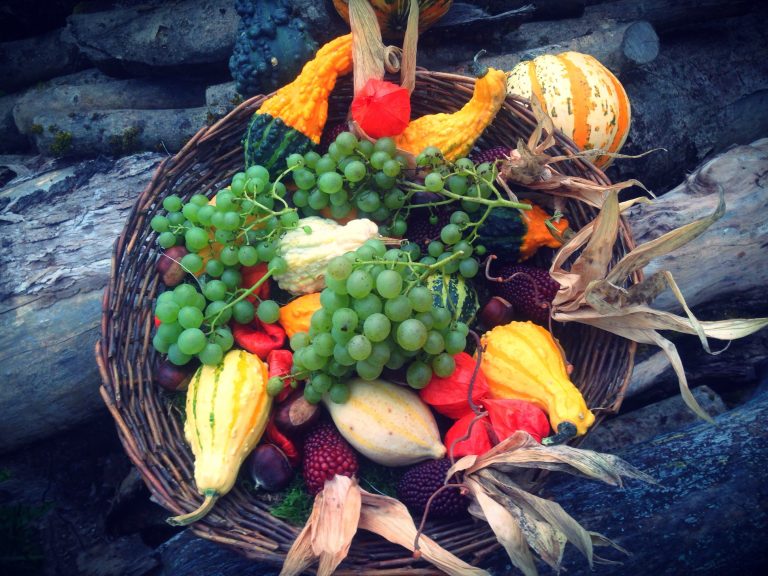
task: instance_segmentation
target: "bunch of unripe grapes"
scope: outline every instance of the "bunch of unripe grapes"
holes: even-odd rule
[[[453,355],[465,350],[469,326],[455,320],[448,308],[436,305],[433,295],[425,283],[430,274],[442,274],[442,264],[426,264],[413,260],[413,247],[388,249],[382,241],[373,238],[354,251],[331,259],[325,270],[326,287],[320,297],[322,307],[312,315],[309,332],[300,332],[291,337],[290,344],[295,353],[293,375],[299,379],[308,378],[303,394],[311,402],[318,402],[326,391],[333,402],[344,402],[350,394],[345,379],[356,374],[367,381],[377,379],[385,369],[404,370],[407,383],[416,390],[425,387],[433,376],[449,377],[455,369]]]
[[[153,346],[174,364],[184,365],[196,357],[205,365],[217,365],[233,344],[233,335],[227,324],[231,321],[248,325],[256,316],[264,323],[275,323],[279,316],[279,306],[274,300],[261,300],[255,305],[251,296],[259,286],[242,287],[243,268],[267,262],[267,273],[263,282],[271,275],[284,272],[287,267],[285,260],[276,254],[276,240],[284,230],[296,227],[299,220],[296,210],[285,203],[286,189],[281,181],[271,182],[268,171],[261,166],[252,166],[247,171],[234,174],[229,185],[217,193],[213,202],[201,194],[194,195],[186,202],[176,195],[167,196],[162,203],[166,213],[153,216],[149,226],[158,234],[157,243],[166,250],[174,246],[184,246],[188,252],[177,262],[195,279],[194,283],[181,284],[159,296],[155,306],[155,316],[160,322],[153,338]]]

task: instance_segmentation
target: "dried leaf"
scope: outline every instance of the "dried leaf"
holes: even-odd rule
[[[312,537],[311,533],[317,521],[320,512],[321,502],[323,497],[322,492],[316,496],[311,514],[307,522],[287,553],[279,576],[296,576],[304,572],[314,561],[316,557],[312,549]]]
[[[446,479],[450,478],[458,472],[464,471],[474,465],[478,457],[477,455],[466,455],[458,460],[451,466],[446,474]]]
[[[532,555],[521,528],[519,524],[506,508],[490,497],[480,483],[470,477],[464,480],[470,492],[482,510],[483,516],[493,531],[498,541],[505,549],[513,565],[520,569],[526,576],[534,576],[538,574]]]
[[[333,479],[325,482],[320,501],[317,521],[313,524],[311,545],[313,553],[319,558],[318,575],[325,576],[332,574],[335,569],[347,555],[353,538],[357,530],[361,507],[361,494],[356,480],[347,476],[335,475]]]
[[[394,498],[373,494],[361,489],[362,503],[359,527],[377,534],[391,542],[398,544],[409,550],[414,551],[416,538],[418,532],[412,518],[405,505]],[[419,547],[422,557],[446,573],[453,576],[488,576],[488,572],[468,564],[443,548],[426,536],[420,534],[419,541]]]

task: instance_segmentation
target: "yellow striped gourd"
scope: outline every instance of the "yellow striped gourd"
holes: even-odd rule
[[[415,392],[405,387],[380,380],[368,381],[354,378],[349,383],[350,396],[345,403],[336,403],[325,397],[323,401],[341,435],[358,451],[373,461],[386,466],[405,466],[424,460],[441,458],[446,452],[441,440],[435,419],[430,409]]]
[[[596,59],[589,55],[571,51],[555,55],[541,55],[532,60],[519,62],[508,75],[507,94],[514,94],[530,99],[532,95],[536,96],[551,117],[555,126],[571,139],[582,150],[600,149],[610,152],[619,152],[628,135],[631,116],[630,102],[622,85],[616,77]],[[595,158],[595,165],[605,167],[612,159],[608,155]]]
[[[174,525],[184,525],[197,521],[210,511],[217,499],[232,489],[242,462],[259,442],[267,424],[272,400],[265,389],[268,377],[267,365],[255,355],[242,350],[230,350],[218,366],[201,366],[194,375],[187,390],[186,407],[185,436],[194,456],[194,474],[197,491],[205,497],[199,509],[187,514],[170,518],[168,522]]]

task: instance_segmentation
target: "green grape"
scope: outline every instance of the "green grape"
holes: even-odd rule
[[[312,343],[316,353],[324,357],[332,356],[335,344],[335,342],[331,334],[327,332],[319,334],[312,339]]]
[[[332,315],[332,328],[335,328],[344,332],[354,333],[359,323],[359,319],[355,311],[350,308],[343,307],[334,311]]]
[[[401,208],[405,205],[406,197],[405,193],[401,190],[396,188],[391,190],[385,195],[384,200],[384,204],[388,209],[393,210],[397,210]]]
[[[443,243],[446,244],[451,245],[455,244],[461,240],[461,231],[459,227],[455,224],[448,224],[442,228],[440,233],[440,237]]]
[[[466,323],[462,322],[456,322],[455,325],[455,330],[459,332],[465,336],[465,337],[468,336],[469,332],[469,327]]]
[[[187,355],[194,355],[203,350],[207,342],[205,335],[199,328],[187,328],[178,336],[177,344],[180,352]]]
[[[235,211],[228,211],[223,213],[223,220],[220,226],[223,229],[229,231],[234,231],[238,230],[241,226],[241,217],[239,213]]]
[[[391,155],[387,152],[381,150],[377,150],[371,155],[370,160],[371,166],[377,170],[381,170],[386,162],[391,160]]]
[[[459,271],[462,276],[466,278],[474,278],[478,273],[479,269],[479,265],[478,261],[473,258],[467,258],[459,261]]]
[[[436,355],[444,351],[445,347],[444,339],[441,333],[435,330],[430,330],[424,345],[424,350],[427,354]]]
[[[383,298],[390,299],[399,295],[403,286],[403,280],[399,273],[393,270],[384,270],[376,277],[376,290]]]
[[[474,162],[470,159],[466,157],[463,157],[456,160],[454,164],[457,169],[462,171],[473,170],[474,168]]]
[[[306,384],[303,393],[305,400],[311,404],[318,404],[322,399],[322,393],[314,389],[314,387],[309,384]]]
[[[426,256],[419,260],[420,263],[425,265],[427,266],[431,266],[437,262],[438,261],[434,258],[430,256]]]
[[[174,343],[176,340],[169,341],[161,337],[159,333],[157,333],[153,336],[152,343],[154,348],[159,352],[164,354],[168,352],[170,345]]]
[[[159,234],[157,240],[158,244],[164,249],[170,248],[176,245],[176,237],[174,233],[169,231],[166,231]]]
[[[373,280],[370,274],[366,271],[361,269],[357,269],[350,274],[346,281],[347,290],[350,296],[356,299],[362,298],[368,295],[371,291],[373,287]]]
[[[332,402],[340,404],[347,402],[350,396],[350,391],[349,387],[346,383],[340,382],[335,382],[332,386],[328,394]]]
[[[292,204],[298,208],[305,208],[309,203],[309,192],[304,190],[299,189],[292,192]]]
[[[256,246],[259,260],[264,262],[268,262],[274,258],[277,248],[276,243],[268,240],[259,242]]]
[[[455,362],[454,357],[446,353],[440,353],[432,361],[431,365],[434,372],[438,377],[445,378],[449,377],[455,371]]]
[[[374,173],[373,180],[376,187],[383,191],[387,191],[391,189],[395,186],[397,182],[396,178],[388,175],[382,171]]]
[[[346,345],[349,341],[354,335],[354,332],[345,329],[334,325],[331,329],[330,333],[336,342],[342,344]]]
[[[198,308],[194,306],[184,306],[178,311],[177,320],[180,326],[184,328],[198,328],[202,325],[204,317],[202,311]]]
[[[338,294],[343,295],[347,295],[348,293],[346,282],[346,280],[337,280],[334,278],[326,275],[325,280],[326,286]]]
[[[373,313],[364,320],[363,327],[363,334],[372,342],[382,342],[389,336],[391,328],[391,323],[388,317],[381,313]]]
[[[351,212],[352,206],[348,204],[344,204],[342,205],[335,205],[331,206],[330,210],[330,214],[332,218],[339,220],[346,218]]]
[[[381,240],[374,238],[365,241],[364,245],[372,249],[374,257],[381,258],[386,252],[386,246]]]
[[[315,168],[318,161],[321,157],[316,151],[312,150],[304,154],[305,165],[310,168]]]
[[[425,327],[428,331],[433,329],[434,325],[434,320],[430,312],[420,312],[414,316],[416,320],[419,320]]]
[[[233,291],[240,287],[242,283],[242,275],[238,268],[232,267],[227,267],[223,272],[220,278],[222,282],[226,285],[229,291]]]
[[[207,343],[203,349],[203,350],[198,353],[198,357],[202,364],[209,366],[216,366],[222,361],[224,352],[220,345],[215,343]]]
[[[170,213],[167,217],[171,227],[179,226],[183,226],[186,220],[183,215],[179,212],[175,212],[174,213]]]
[[[374,144],[367,140],[360,140],[357,145],[357,149],[364,157],[369,158],[373,154],[374,150]]]
[[[273,324],[278,321],[280,306],[273,300],[262,300],[259,304],[256,312],[258,319],[267,324]]]
[[[242,245],[238,250],[238,260],[241,265],[246,266],[253,266],[259,261],[258,252],[255,246],[247,245]]]
[[[257,178],[268,182],[270,179],[269,171],[263,166],[259,165],[253,165],[248,168],[245,173],[246,177],[249,179]]]
[[[473,252],[473,248],[470,242],[462,240],[454,245],[453,250],[454,253],[462,252],[465,258],[472,256]]]
[[[385,367],[391,370],[398,370],[406,363],[407,359],[397,348],[392,348],[390,354],[389,360],[385,363]]]
[[[433,298],[429,289],[424,286],[419,285],[412,287],[408,294],[408,298],[414,311],[419,312],[430,312],[433,306]]]
[[[176,342],[168,347],[167,356],[168,360],[172,363],[179,366],[186,365],[191,360],[192,356],[191,354],[187,354],[182,352]]]
[[[230,211],[236,209],[236,203],[235,205],[236,197],[231,192],[225,189],[219,192],[216,196],[216,207],[217,211],[221,212],[225,212]]]
[[[376,222],[385,222],[389,217],[390,211],[384,206],[380,205],[376,210],[371,213],[370,218]]]
[[[349,206],[349,196],[346,190],[342,189],[337,192],[331,195],[330,195],[329,199],[331,206]]]
[[[168,212],[179,212],[182,208],[182,202],[181,198],[177,195],[170,195],[164,199],[162,203],[164,209]]]
[[[182,209],[182,213],[186,219],[193,223],[198,221],[198,212],[200,207],[198,205],[191,203],[186,203]]]
[[[359,321],[364,321],[373,314],[381,312],[383,309],[383,302],[378,296],[373,293],[371,293],[362,298],[353,300],[353,308],[358,315]]]
[[[304,156],[298,153],[291,153],[286,159],[286,164],[288,168],[301,167],[304,165]]]
[[[315,189],[309,194],[308,203],[311,208],[315,210],[321,210],[329,205],[329,195],[323,192],[318,189]]]
[[[320,308],[313,313],[310,319],[310,326],[320,332],[330,332],[332,325],[332,313],[325,308]]]
[[[309,370],[312,371],[321,370],[327,361],[327,358],[323,357],[316,353],[316,352],[311,344],[301,349],[301,356],[303,365]]]
[[[269,260],[268,265],[268,270],[277,275],[286,273],[288,267],[287,262],[282,256],[276,256]]]
[[[164,216],[160,215],[156,215],[151,219],[150,223],[150,227],[156,232],[161,233],[167,231],[169,228],[169,223],[168,219]]]
[[[407,256],[410,261],[418,261],[421,256],[421,249],[418,244],[409,242],[403,246],[402,250]],[[404,278],[410,276],[411,269],[409,267],[405,267],[401,269],[404,274]]]
[[[406,380],[409,386],[415,389],[422,389],[428,384],[432,377],[432,369],[425,362],[419,361],[413,361],[408,367],[406,371]]]
[[[407,224],[405,220],[401,218],[396,218],[392,223],[391,230],[393,235],[397,237],[404,237],[407,231]],[[415,244],[412,245],[416,246]]]
[[[358,160],[351,160],[344,168],[344,174],[348,181],[352,183],[356,183],[361,181],[367,176],[367,170],[365,164]]]
[[[216,278],[221,276],[225,269],[223,265],[220,260],[215,259],[211,259],[206,263],[205,268],[206,274],[212,277]]]
[[[266,389],[268,396],[275,396],[281,393],[285,387],[283,380],[278,376],[273,376],[268,379]]]
[[[311,384],[314,389],[321,393],[327,392],[331,387],[334,382],[333,378],[327,374],[320,373],[312,376],[311,380]]]
[[[312,189],[315,185],[316,181],[315,175],[311,171],[304,168],[299,168],[293,172],[293,178],[294,182],[299,189],[304,190],[308,190]]]
[[[228,307],[225,301],[218,300],[210,303],[206,308],[204,314],[206,319],[211,323],[215,321],[219,325],[228,323],[232,316],[232,307]]]
[[[334,171],[335,172],[325,172],[320,175],[317,180],[317,188],[322,192],[329,195],[337,192],[342,189],[343,181],[341,175]]]
[[[335,360],[330,360],[326,366],[326,370],[329,374],[338,378],[345,378],[349,376],[351,372],[350,367],[341,364]]]
[[[225,266],[234,266],[239,263],[238,252],[238,247],[230,245],[224,247],[219,254],[219,258]]]
[[[222,349],[225,352],[231,349],[234,344],[234,338],[231,331],[228,327],[224,326],[215,329],[211,339],[212,342],[218,344]]]
[[[412,311],[412,306],[407,296],[403,295],[396,296],[398,297],[387,300],[384,306],[384,314],[393,322],[402,322],[410,318]]]
[[[380,376],[384,365],[373,362],[369,359],[356,361],[355,369],[360,378],[370,381],[374,380]]]
[[[221,229],[217,229],[214,233],[214,239],[217,243],[222,244],[227,244],[231,242],[234,238],[233,232]],[[216,213],[221,217],[223,218],[223,215],[220,213]]]
[[[431,192],[440,192],[443,188],[443,179],[441,175],[437,172],[431,172],[426,176],[424,181],[424,185],[427,190]]]
[[[287,194],[287,188],[283,182],[277,182],[272,185],[272,194],[280,198],[284,198]]]
[[[309,345],[310,341],[309,335],[305,332],[297,332],[292,336],[290,337],[289,344],[291,349],[295,352]]]
[[[351,357],[357,361],[367,359],[370,355],[372,348],[371,343],[364,335],[358,334],[352,337],[347,344],[347,349]]]
[[[445,337],[445,352],[451,355],[455,355],[465,350],[466,344],[466,336],[457,330],[451,330]]]
[[[252,302],[248,300],[242,300],[232,304],[232,316],[235,321],[240,324],[247,324],[254,320],[255,312],[255,308]]]
[[[349,367],[354,365],[356,361],[350,356],[345,344],[337,342],[334,347],[333,353],[333,357],[335,361],[343,366]]]
[[[447,260],[453,255],[449,252],[445,252],[436,259],[438,263],[448,260],[447,262],[443,264],[442,268],[443,274],[452,274],[458,271],[459,263],[456,259]]]
[[[391,355],[392,346],[389,341],[385,341],[381,342],[377,342],[372,345],[371,353],[367,361],[383,367],[389,360]]]
[[[401,164],[396,160],[393,159],[385,161],[381,169],[384,174],[389,177],[395,178],[400,175],[402,168]]]
[[[234,195],[238,197],[242,196],[245,191],[246,178],[244,173],[238,173],[233,176],[230,187],[230,189]]]
[[[466,193],[468,186],[467,178],[460,175],[454,174],[450,176],[446,179],[447,188],[453,193],[459,195],[463,195]]]
[[[212,218],[216,211],[215,207],[210,205],[205,205],[207,206],[200,207],[197,214],[198,220],[199,223],[206,227],[211,225]]]
[[[359,246],[355,251],[356,258],[361,261],[367,261],[373,259],[375,255],[374,249],[368,245],[364,244]]]
[[[156,334],[158,336],[163,340],[170,343],[176,342],[178,336],[183,330],[181,326],[176,322],[165,323],[167,322],[161,322],[157,329]]]
[[[346,154],[351,154],[355,149],[358,143],[358,140],[355,135],[348,131],[343,132],[339,133],[335,140],[336,145]]]
[[[347,307],[349,303],[349,296],[339,294],[328,288],[326,288],[321,291],[320,300],[322,307],[330,313],[332,313],[341,308]]]
[[[315,167],[315,171],[318,177],[322,174],[328,172],[334,172],[337,166],[336,162],[331,156],[326,154],[318,160]]]
[[[213,301],[221,301],[226,297],[227,289],[227,285],[223,281],[214,279],[206,282],[203,288],[203,293],[208,300]]]
[[[418,320],[412,318],[404,320],[398,327],[396,334],[397,343],[405,350],[410,351],[414,351],[422,349],[427,339],[428,333],[426,327]]]
[[[282,226],[286,228],[293,228],[297,227],[299,220],[299,215],[295,210],[291,210],[280,215],[279,219]]]
[[[330,260],[326,267],[326,278],[330,277],[340,281],[347,279],[353,270],[353,266],[351,262],[342,256],[337,256]]]
[[[370,190],[366,190],[356,196],[356,204],[359,209],[365,212],[373,212],[381,206],[381,200],[377,192]]]
[[[385,152],[390,155],[394,155],[396,152],[396,145],[394,139],[387,137],[382,137],[375,142],[373,148],[376,151],[381,151]]]
[[[189,253],[184,255],[180,261],[181,266],[187,271],[193,274],[195,274],[201,271],[203,267],[203,259],[197,254],[193,253]]]
[[[188,284],[180,284],[175,287],[172,293],[174,301],[181,307],[189,305],[194,305],[195,300],[195,296],[197,293],[195,286]]]
[[[430,312],[433,318],[433,328],[438,330],[442,330],[447,329],[450,324],[452,320],[451,312],[447,309],[441,306],[434,306]]]
[[[263,178],[255,177],[246,181],[245,190],[249,195],[257,195],[262,193],[267,187],[268,180]],[[219,205],[219,201],[217,196],[217,206]],[[229,210],[229,207],[224,208]]]

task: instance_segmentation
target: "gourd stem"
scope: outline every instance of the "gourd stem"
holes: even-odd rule
[[[206,515],[212,508],[220,496],[219,492],[207,490],[205,493],[205,497],[201,505],[195,510],[187,514],[173,517],[167,519],[167,523],[173,526],[185,526],[197,521]]]
[[[488,66],[479,63],[478,58],[486,54],[486,50],[482,49],[475,55],[472,61],[469,66],[469,71],[478,79],[483,77],[487,74],[488,70]]]
[[[557,433],[551,436],[542,439],[542,445],[548,446],[553,445],[561,444],[566,442],[577,435],[577,428],[573,423],[565,421],[559,424],[557,428]]]

